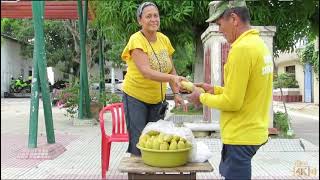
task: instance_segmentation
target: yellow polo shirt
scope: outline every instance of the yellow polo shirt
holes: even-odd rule
[[[214,86],[214,95],[207,93],[202,93],[200,96],[200,100],[204,105],[221,110],[221,116],[220,123],[222,140],[224,144],[245,145],[258,145],[264,143],[268,137],[268,128],[270,116],[270,105],[272,98],[273,66],[272,57],[265,43],[259,36],[259,32],[254,29],[250,29],[242,34],[231,46],[228,56],[227,62],[224,67],[224,87]]]
[[[173,66],[170,58],[175,50],[174,50],[168,37],[158,31],[156,35],[158,39],[154,42],[151,42],[151,47],[147,40],[140,31],[139,31],[131,36],[126,46],[121,55],[122,59],[126,62],[128,66],[126,75],[123,84],[123,91],[127,94],[133,97],[146,103],[152,104],[156,104],[162,101],[161,98],[161,86],[160,82],[144,78],[142,74],[136,66],[134,61],[131,56],[132,50],[136,49],[140,49],[148,55],[151,69],[152,69],[160,72],[159,63],[161,68],[161,72],[168,73],[172,71]],[[163,98],[165,98],[165,94],[167,89],[167,83],[162,81],[162,86]],[[152,48],[155,50],[156,57],[152,49]]]

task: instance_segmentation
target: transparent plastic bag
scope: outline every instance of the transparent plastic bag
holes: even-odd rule
[[[207,145],[203,142],[196,142],[194,136],[190,128],[184,127],[176,127],[173,122],[170,121],[160,120],[156,122],[149,122],[146,126],[142,132],[142,136],[143,135],[151,131],[156,131],[162,133],[164,133],[170,135],[176,135],[185,139],[192,145],[191,151],[189,153],[188,161],[191,162],[204,162],[211,158],[213,154],[209,149]]]
[[[195,154],[193,154],[189,160],[191,162],[204,162],[210,159],[213,155],[213,154],[209,149],[207,145],[203,142],[200,141],[195,143],[196,144],[195,148],[196,146]]]
[[[190,160],[195,158],[191,157],[197,155],[196,150],[197,150],[196,145],[192,131],[188,128],[184,127],[176,127],[173,122],[170,121],[160,120],[156,122],[149,122],[146,126],[142,132],[142,136],[143,135],[151,131],[156,131],[162,133],[164,133],[170,135],[176,135],[187,140],[192,146],[191,150],[189,154],[189,162],[191,162]]]

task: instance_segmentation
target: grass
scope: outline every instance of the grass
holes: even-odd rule
[[[188,106],[188,112],[184,112],[182,108],[173,108],[171,111],[171,113],[173,113],[177,115],[201,115],[203,114],[203,110],[202,106],[199,108],[194,107],[194,105],[190,104],[186,105]]]

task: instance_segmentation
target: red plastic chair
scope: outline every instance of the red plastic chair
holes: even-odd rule
[[[102,178],[105,179],[106,177],[106,171],[107,171],[109,167],[110,155],[111,143],[114,142],[128,142],[128,137],[125,120],[125,116],[123,103],[113,103],[115,104],[108,105],[101,110],[99,114],[100,125],[101,131],[102,142],[101,147],[101,158],[102,174]],[[107,112],[111,112],[112,120],[112,133],[110,136],[106,134],[104,126],[104,114]]]

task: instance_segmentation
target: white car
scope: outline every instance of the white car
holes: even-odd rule
[[[122,86],[123,80],[115,79],[115,92],[122,92]],[[111,79],[106,79],[105,82],[105,86],[106,92],[112,92],[112,86]],[[92,83],[91,88],[90,86],[91,90],[99,90],[99,82],[95,82],[97,83]]]

